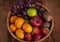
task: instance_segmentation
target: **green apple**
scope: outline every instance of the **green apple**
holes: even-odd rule
[[[27,15],[30,17],[38,16],[37,15],[37,10],[34,8],[29,8],[27,11]]]

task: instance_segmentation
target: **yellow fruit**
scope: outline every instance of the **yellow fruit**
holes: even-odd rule
[[[14,24],[11,24],[10,26],[10,30],[13,32],[17,31],[16,30],[16,28]]]
[[[16,32],[16,36],[20,39],[24,39],[24,31],[21,29],[17,29]]]
[[[32,26],[28,23],[24,23],[22,27],[25,32],[27,33],[31,33],[32,31]]]
[[[10,22],[13,23],[14,23],[17,18],[17,16],[13,16],[10,18]]]
[[[15,26],[18,28],[22,28],[21,27],[24,22],[24,19],[20,17],[18,18],[17,18],[15,22]]]

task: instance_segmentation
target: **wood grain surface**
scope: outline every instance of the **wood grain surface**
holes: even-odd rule
[[[41,42],[60,42],[60,3],[59,5],[60,1],[60,0],[43,0],[42,2],[50,11],[51,9],[52,14],[54,17],[55,21],[55,25],[53,31],[49,37],[43,41]],[[13,0],[0,0],[0,42],[20,42],[18,41],[11,36],[7,29],[6,23],[7,17],[9,10],[9,9],[11,5]],[[39,1],[40,1],[41,0],[39,0]]]

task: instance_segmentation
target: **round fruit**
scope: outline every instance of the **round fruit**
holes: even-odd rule
[[[11,24],[10,26],[10,30],[13,32],[17,31],[16,30],[16,28],[14,24]]]
[[[37,16],[32,18],[31,17],[30,24],[37,27],[41,26],[43,22],[41,17]]]
[[[13,23],[14,23],[17,18],[17,16],[13,16],[10,18],[10,22]]]
[[[24,22],[24,19],[20,17],[18,18],[17,18],[15,22],[15,26],[18,28],[22,28],[21,27]]]
[[[34,36],[34,40],[37,41],[40,39],[41,39],[41,34],[36,35]]]
[[[25,36],[25,40],[30,41],[32,39],[31,34],[26,34]]]
[[[30,24],[26,23],[24,23],[22,27],[25,32],[27,33],[31,33],[32,31],[32,26]]]
[[[16,32],[16,36],[20,39],[24,39],[24,31],[21,29],[17,29]]]
[[[37,27],[35,27],[32,33],[32,35],[36,34],[40,34],[40,29]]]
[[[41,33],[44,35],[47,35],[48,33],[48,31],[46,27],[44,27],[41,29]]]
[[[27,15],[31,17],[33,17],[37,15],[37,10],[34,8],[29,8],[27,11]]]

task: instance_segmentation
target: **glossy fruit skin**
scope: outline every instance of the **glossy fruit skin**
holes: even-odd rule
[[[25,32],[27,33],[31,33],[32,31],[32,26],[28,23],[24,23],[22,27]]]
[[[16,30],[16,28],[14,24],[10,24],[10,30],[13,32],[17,31]]]
[[[15,35],[16,33],[16,36],[20,39],[24,39],[24,31],[21,29],[17,29]]]
[[[30,8],[27,10],[27,14],[29,17],[33,17],[37,15],[37,10],[34,8]]]
[[[30,24],[37,27],[41,26],[43,22],[42,19],[38,16],[34,17],[30,19]]]
[[[10,21],[10,23],[14,23],[17,18],[17,16],[11,16]]]
[[[32,39],[31,34],[26,34],[25,36],[25,40],[30,41]]]
[[[15,26],[18,28],[22,28],[21,27],[24,22],[24,19],[20,17],[18,18],[17,18],[15,22]]]
[[[41,34],[37,35],[34,36],[34,41],[38,41],[41,37]]]
[[[40,29],[37,27],[35,27],[32,33],[32,35],[36,34],[40,34]]]
[[[41,33],[44,35],[47,35],[48,34],[47,29],[48,28],[44,27],[41,29]]]

